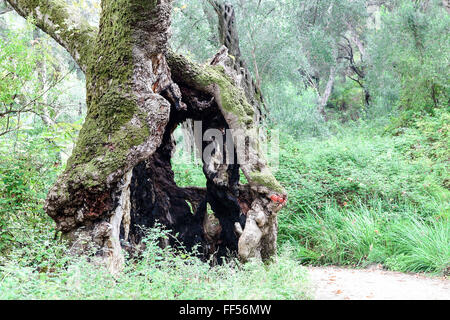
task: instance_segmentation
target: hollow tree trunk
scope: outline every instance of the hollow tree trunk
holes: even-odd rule
[[[254,107],[248,102],[233,61],[224,47],[207,65],[199,65],[169,50],[167,43],[169,35],[171,0],[103,0],[99,30],[92,28],[85,22],[71,18],[64,2],[59,0],[28,1],[24,0],[8,0],[14,9],[23,16],[32,15],[40,28],[53,37],[69,51],[86,74],[87,102],[88,112],[72,155],[69,159],[65,170],[48,193],[45,210],[56,221],[56,226],[80,253],[94,247],[99,256],[103,257],[113,272],[119,271],[124,260],[122,250],[137,250],[143,235],[141,227],[152,227],[157,220],[171,230],[188,249],[200,244],[200,255],[207,257],[213,254],[219,258],[235,252],[244,261],[254,258],[268,259],[276,253],[277,213],[286,201],[286,192],[272,175],[259,149]],[[199,152],[207,154],[202,163],[207,182],[206,188],[181,188],[176,185],[170,159],[174,145],[172,134],[176,127],[188,119],[201,121],[201,133],[207,135],[209,128],[220,134],[209,138],[215,143],[223,138],[224,144],[211,149],[211,141],[202,141]],[[248,185],[239,185],[240,169],[249,181]],[[246,141],[243,145],[238,142],[244,137]],[[232,161],[221,162],[224,157]]]

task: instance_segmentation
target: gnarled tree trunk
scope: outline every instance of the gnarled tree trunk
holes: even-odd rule
[[[123,260],[122,249],[133,250],[138,247],[142,237],[141,227],[152,227],[156,220],[169,228],[187,248],[200,245],[202,255],[222,257],[235,252],[244,261],[254,258],[268,259],[276,253],[277,213],[286,202],[286,192],[272,175],[259,149],[255,119],[255,109],[248,101],[233,59],[224,47],[207,65],[199,65],[169,50],[167,43],[169,35],[171,0],[103,0],[99,30],[89,26],[86,22],[71,17],[63,0],[8,0],[12,7],[23,16],[33,15],[37,25],[67,49],[86,75],[88,113],[72,155],[69,159],[65,170],[48,193],[45,210],[54,220],[58,229],[82,252],[91,247],[95,248],[99,256],[104,257],[112,271],[120,270]],[[216,135],[198,145],[207,156],[202,158],[207,183],[206,188],[181,188],[176,185],[170,161],[174,144],[172,134],[176,127],[188,119],[201,121],[201,133],[208,136],[208,129],[215,129]],[[248,186],[239,184],[240,169],[249,182]],[[215,143],[223,138],[224,144],[211,149],[211,139]]]

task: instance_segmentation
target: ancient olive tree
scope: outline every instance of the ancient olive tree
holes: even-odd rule
[[[157,221],[166,226],[188,249],[198,245],[203,256],[215,255],[221,257],[234,252],[244,261],[250,258],[268,259],[276,252],[277,214],[286,201],[286,192],[273,176],[260,150],[258,135],[258,114],[254,98],[245,93],[245,82],[235,65],[235,60],[224,46],[207,64],[199,65],[172,51],[168,46],[171,10],[171,0],[102,0],[99,28],[94,28],[81,18],[72,16],[64,0],[7,0],[21,16],[33,18],[37,26],[52,37],[67,50],[85,73],[86,81],[88,112],[72,155],[69,159],[66,168],[49,192],[45,206],[46,212],[54,219],[57,227],[79,251],[93,246],[113,270],[119,270],[123,260],[122,249],[137,250],[142,237],[142,227],[151,227]],[[200,139],[196,145],[203,156],[203,170],[207,180],[206,188],[181,188],[176,185],[170,161],[174,145],[172,134],[176,127],[190,118],[200,124]],[[246,186],[238,183],[241,170],[249,182]]]

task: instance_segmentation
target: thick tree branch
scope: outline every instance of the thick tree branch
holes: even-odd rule
[[[96,28],[89,25],[87,21],[81,18],[72,16],[68,10],[68,6],[63,0],[39,0],[35,1],[27,0],[7,0],[17,13],[25,18],[32,17],[36,25],[46,33],[48,34],[67,50],[78,64],[83,71],[86,71],[87,65],[96,35]]]
[[[180,85],[189,87],[213,96],[219,105],[231,129],[245,136],[252,137],[257,125],[253,118],[255,111],[245,98],[245,94],[242,88],[236,85],[236,74],[233,74],[232,68],[225,69],[222,64],[215,65],[216,61],[226,60],[230,60],[227,49],[223,46],[220,52],[214,57],[210,65],[200,65],[170,50],[167,53],[167,60],[171,70],[173,80]],[[276,180],[270,172],[267,172],[266,164],[256,161],[252,165],[242,161],[241,169],[252,186],[263,186],[267,188],[266,193],[277,192],[281,194],[285,194],[285,190]],[[262,155],[259,155],[257,150],[249,148],[248,153],[248,157],[252,159],[262,159]],[[244,154],[237,154],[238,157],[245,156]]]
[[[216,12],[218,17],[218,27],[220,42],[227,48],[230,55],[233,56],[235,69],[239,73],[242,78],[242,84],[246,97],[250,104],[256,107],[258,114],[256,117],[258,122],[265,117],[262,107],[267,112],[260,86],[259,74],[257,74],[257,82],[256,84],[244,60],[241,55],[238,32],[236,24],[235,10],[232,5],[221,0],[207,0]],[[258,67],[254,56],[255,71],[258,73]],[[252,36],[249,37],[254,41],[253,40]]]

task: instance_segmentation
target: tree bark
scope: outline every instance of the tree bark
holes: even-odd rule
[[[332,92],[335,80],[336,70],[337,69],[333,66],[330,70],[329,78],[327,84],[323,93],[319,98],[318,109],[319,114],[321,114],[325,121],[327,120],[327,116],[325,111],[325,107],[327,104]]]
[[[56,221],[56,228],[70,240],[75,251],[84,252],[92,248],[104,259],[113,273],[119,271],[123,263],[123,248],[132,252],[137,251],[143,235],[141,227],[150,228],[158,221],[170,229],[188,249],[200,244],[199,255],[206,258],[214,254],[218,259],[234,252],[244,261],[253,258],[268,259],[276,253],[277,213],[286,202],[286,192],[272,175],[260,151],[254,106],[248,101],[233,58],[229,56],[226,48],[222,48],[209,64],[199,65],[169,50],[167,43],[169,35],[171,0],[103,0],[100,24],[98,30],[70,17],[64,2],[57,0],[28,1],[24,0],[7,0],[23,16],[33,15],[38,26],[66,48],[85,72],[88,112],[72,155],[69,159],[65,170],[48,193],[45,210]],[[227,147],[213,149],[203,162],[207,183],[206,188],[181,188],[176,185],[170,160],[174,144],[172,133],[178,125],[188,119],[202,121],[202,135],[209,129],[218,129]],[[239,185],[239,169],[246,175],[249,185]],[[205,153],[211,145],[202,140],[200,153]],[[219,161],[222,154],[235,161],[224,163]],[[248,139],[243,150],[238,142],[243,136]],[[231,136],[225,133],[231,128]]]
[[[365,68],[367,58],[365,46],[358,35],[358,33],[351,23],[347,23],[348,29],[352,35],[349,39],[345,38],[347,41],[347,59],[350,65],[351,70],[355,73],[357,79],[350,78],[355,81],[359,84],[363,91],[364,95],[365,106],[369,107],[371,99],[371,95],[368,87],[365,82],[366,74],[366,66]],[[352,42],[358,49],[360,53],[360,65],[358,66],[355,61],[352,47],[351,44]]]
[[[218,19],[218,31],[220,44],[226,47],[229,53],[234,59],[234,67],[239,79],[240,85],[244,90],[248,102],[254,106],[257,112],[255,121],[260,121],[264,116],[264,112],[265,106],[263,97],[259,83],[255,83],[246,63],[241,54],[239,36],[237,28],[237,24],[234,7],[230,3],[225,3],[221,0],[208,0],[209,2],[216,12]],[[257,66],[254,71],[258,71]],[[259,80],[259,74],[257,78]]]

